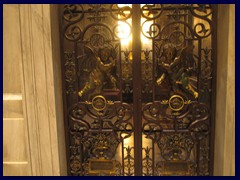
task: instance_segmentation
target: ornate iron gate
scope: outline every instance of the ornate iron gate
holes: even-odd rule
[[[143,5],[137,4],[132,5],[124,4],[97,4],[60,5],[60,11],[61,21],[60,26],[61,30],[63,85],[64,90],[65,120],[67,143],[68,171],[70,175],[198,175],[212,175],[213,160],[212,151],[213,147],[214,117],[214,82],[216,58],[214,54],[216,48],[214,19],[216,15],[216,7],[212,5],[196,4],[147,4]]]

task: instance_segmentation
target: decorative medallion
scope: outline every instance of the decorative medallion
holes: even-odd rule
[[[191,100],[189,100],[185,97],[183,97],[177,94],[173,95],[172,95],[169,100],[162,100],[161,103],[163,105],[168,105],[169,108],[173,111],[174,111],[173,115],[179,115],[179,111],[183,109],[185,105],[187,105],[191,103]]]
[[[92,107],[97,111],[101,111],[105,109],[106,107],[107,102],[105,98],[106,97],[104,97],[100,95],[96,96],[92,99]]]
[[[181,96],[177,95],[173,95],[169,100],[169,106],[172,110],[176,111],[180,111],[184,106],[184,100]]]
[[[81,166],[81,164],[79,160],[77,159],[75,159],[71,161],[70,166],[72,170],[76,172],[76,171],[80,170]]]

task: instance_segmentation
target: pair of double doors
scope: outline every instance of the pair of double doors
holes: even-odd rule
[[[135,175],[153,176],[182,175],[212,175],[212,147],[213,111],[212,107],[214,96],[214,67],[215,61],[214,28],[215,7],[211,5],[197,4],[92,4],[75,4],[73,5],[61,5],[59,9],[61,35],[63,80],[67,154],[69,175],[85,176],[90,175],[122,175],[126,176]]]

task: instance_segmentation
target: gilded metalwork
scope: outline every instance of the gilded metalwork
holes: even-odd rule
[[[116,4],[71,4],[67,5],[61,5],[63,57],[62,63],[63,85],[66,92],[65,102],[66,112],[66,132],[69,175],[85,176],[92,175],[129,176],[138,175],[151,176],[155,175],[162,176],[181,176],[212,175],[212,158],[211,154],[213,121],[213,96],[216,61],[215,50],[212,46],[215,42],[214,18],[216,17],[215,5],[203,4],[146,4],[142,5]]]
[[[144,147],[143,149],[145,153],[145,157],[143,159],[143,176],[150,176],[154,174],[152,174],[153,172],[152,173],[153,162],[153,158],[152,160],[150,152],[152,151],[152,148],[149,148],[148,145],[145,149]]]
[[[190,155],[192,149],[194,145],[194,142],[190,134],[186,133],[172,134],[167,134],[166,132],[166,135],[164,134],[157,144],[160,150],[161,150],[161,157],[167,161],[173,160],[174,161],[179,160],[183,160],[183,161],[188,159]]]
[[[111,14],[114,19],[119,20],[126,20],[130,18],[132,14],[131,12],[132,12],[131,6],[130,8],[127,4],[123,6],[121,6],[118,4],[112,4],[110,10],[111,8]]]
[[[66,67],[65,74],[65,79],[68,84],[67,90],[66,93],[69,94],[76,93],[76,91],[74,89],[73,85],[76,80],[76,65],[74,57],[75,59],[75,52],[73,51],[66,51],[65,53],[64,51],[65,59],[66,59],[65,66]]]
[[[84,94],[89,93],[88,97],[91,98],[102,93],[104,84],[106,82],[111,82],[112,87],[110,88],[116,90],[117,88],[116,82],[117,82],[116,78],[111,74],[111,71],[115,65],[115,59],[113,59],[112,51],[108,48],[102,48],[98,51],[99,57],[95,56],[95,55],[92,49],[88,47],[86,47],[85,53],[87,53],[88,58],[87,60],[92,62],[95,66],[91,71],[89,75],[89,78],[83,88],[83,89],[78,92],[78,94],[81,98]]]
[[[76,104],[70,109],[69,114],[69,119],[71,123],[71,132],[70,130],[71,138],[71,156],[76,159],[77,157],[78,161],[71,161],[71,167],[73,174],[84,175],[90,175],[88,163],[89,158],[109,160],[116,160],[115,157],[116,151],[120,144],[123,144],[124,139],[130,137],[133,131],[133,127],[130,121],[132,117],[132,111],[131,107],[127,104],[115,103],[106,100],[106,107],[99,112],[99,109],[94,109],[92,103],[83,102]],[[115,175],[117,174],[120,175],[122,171],[119,165],[120,170],[116,170]],[[101,98],[101,101],[103,97],[97,95],[95,99]],[[79,164],[75,164],[80,161],[81,166],[79,169]],[[105,172],[99,171],[99,174],[103,174],[107,172]]]
[[[115,175],[119,175],[121,174],[117,174],[117,164],[119,164],[120,163],[115,160],[98,159],[90,159],[88,165],[89,163],[89,166],[88,171],[89,175],[108,175],[112,176]]]
[[[142,34],[152,42],[153,62],[152,68],[155,81],[153,85],[153,101],[143,105],[143,111],[142,115],[144,119],[142,127],[146,140],[151,140],[153,144],[153,150],[152,155],[155,167],[151,172],[156,175],[209,175],[210,168],[209,167],[210,149],[209,140],[211,114],[210,109],[213,67],[213,55],[211,47],[212,43],[212,30],[213,6],[206,4],[170,4],[158,5],[154,4],[152,5],[142,5],[142,18],[146,18],[142,22]],[[184,163],[188,162],[187,171],[181,172],[168,171],[162,164],[172,162],[172,170],[176,167],[180,161]],[[144,74],[144,68],[141,73]],[[145,81],[143,76],[142,81]]]
[[[143,68],[142,75],[143,84],[142,93],[147,96],[143,96],[145,100],[146,99],[148,101],[153,100],[149,98],[149,96],[152,92],[152,82],[153,78],[152,67],[152,51],[151,51],[147,49],[142,52],[144,56],[145,57],[141,60],[142,62],[142,70]],[[146,98],[148,97],[149,99]]]
[[[188,161],[163,161],[158,163],[156,169],[159,169],[158,172],[161,176],[189,176],[190,174],[191,169],[190,166],[190,162]]]
[[[103,96],[99,95],[97,96],[96,96],[93,98],[91,103],[93,108],[98,111],[101,111],[105,109],[107,104],[107,101]]]
[[[173,95],[169,100],[169,105],[170,109],[172,109],[174,111],[179,111],[183,108],[184,104],[184,100],[181,96],[177,95]]]
[[[209,150],[210,150],[209,147],[209,143],[207,138],[205,138],[202,142],[201,140],[200,148],[200,152],[199,165],[198,169],[199,167],[199,174],[202,176],[208,176],[210,175],[209,170],[210,165]]]
[[[123,53],[124,58],[121,64],[122,66],[122,79],[124,83],[123,90],[122,90],[124,94],[132,94],[133,92],[133,87],[132,80],[133,82],[132,71],[132,59],[131,61],[130,57],[132,53],[132,52],[126,49],[125,51],[122,51],[122,55]]]
[[[158,65],[162,68],[163,73],[162,74],[156,81],[156,82],[158,86],[162,86],[164,82],[167,79],[170,84],[171,88],[172,91],[175,92],[183,90],[188,93],[191,94],[196,100],[198,97],[198,93],[194,88],[193,82],[190,80],[195,80],[196,82],[194,75],[192,78],[191,75],[194,71],[194,59],[192,54],[194,46],[189,46],[182,49],[180,54],[181,55],[177,56],[177,51],[176,47],[172,44],[171,43],[169,44],[164,44],[163,49],[162,56],[160,57]]]
[[[173,112],[172,114],[177,116],[181,114],[179,111],[180,111],[185,107],[183,106],[187,105],[191,103],[191,100],[186,99],[186,97],[183,98],[182,96],[178,95],[174,94],[176,95],[172,95],[169,99],[170,100],[162,100],[161,103],[163,105],[168,105],[168,106]]]
[[[90,153],[90,157],[92,157],[100,159],[109,159],[113,158],[117,147],[120,141],[114,137],[114,134],[110,133],[100,133],[96,134],[93,134],[87,138],[84,142],[84,146],[86,146],[86,150]]]
[[[124,147],[124,151],[125,150],[127,154],[124,158],[124,166],[123,171],[124,169],[124,175],[127,176],[133,176],[134,174],[134,157],[132,152],[134,148],[135,147],[133,147],[127,146],[129,147]]]

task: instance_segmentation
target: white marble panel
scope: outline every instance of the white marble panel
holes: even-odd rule
[[[234,152],[235,146],[235,130],[234,132],[235,126],[235,86],[235,70],[234,72],[235,64],[235,56],[234,58],[235,50],[235,46],[234,42],[235,36],[235,30],[234,11],[233,5],[223,4],[218,6],[218,26],[217,33],[218,31],[217,68],[217,78],[216,111],[215,139],[214,162],[214,175],[221,176],[226,175],[224,176],[234,175],[235,173],[234,166],[235,168],[235,150]]]
[[[3,123],[3,161],[17,162],[22,161],[28,161],[28,146],[27,148],[28,142],[27,144],[26,130],[25,125],[26,121],[22,120],[18,120],[11,119],[7,120],[4,120]]]
[[[22,35],[23,62],[24,80],[25,90],[24,99],[26,102],[26,110],[27,114],[30,145],[32,161],[32,167],[33,175],[59,175],[63,173],[60,169],[61,163],[67,164],[65,160],[60,162],[60,158],[64,154],[60,154],[59,147],[63,147],[60,143],[59,137],[64,137],[64,130],[59,131],[58,126],[58,121],[63,120],[62,115],[62,106],[55,102],[62,102],[62,96],[56,96],[55,92],[62,88],[60,87],[56,87],[54,78],[59,75],[54,73],[53,63],[60,63],[60,59],[53,59],[52,49],[51,18],[50,5],[33,4],[29,5],[20,5],[21,23]],[[56,109],[57,107],[61,111],[57,113]],[[65,152],[62,149],[61,152]],[[63,125],[61,128],[64,129]]]
[[[29,176],[31,175],[30,170],[30,165],[28,163],[22,162],[15,162],[13,163],[4,163],[3,166],[3,175],[6,176]]]
[[[18,5],[4,5],[3,12],[3,35],[4,33],[3,40],[3,92],[6,93],[21,93],[21,81],[19,81],[19,77],[21,76],[20,66],[21,60],[21,42],[20,31],[19,12]]]
[[[3,100],[3,118],[19,118],[23,117],[23,113],[22,100]]]

